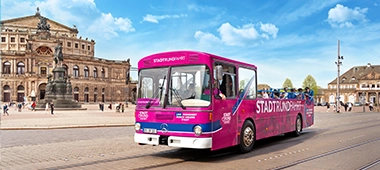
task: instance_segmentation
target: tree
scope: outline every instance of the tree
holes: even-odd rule
[[[317,94],[318,90],[318,88],[316,80],[310,75],[309,75],[304,79],[302,87],[304,90],[307,86],[308,87],[315,92],[313,93],[316,94]]]
[[[288,78],[286,78],[283,84],[283,88],[288,87],[288,89],[293,88],[293,85],[290,79]]]
[[[245,80],[241,80],[240,83],[239,91],[240,89],[244,89],[245,85]]]

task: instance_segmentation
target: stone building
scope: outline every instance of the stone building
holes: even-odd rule
[[[376,104],[379,103],[380,83],[380,65],[372,65],[369,63],[365,66],[355,66],[350,69],[344,73],[339,77],[340,89],[340,101],[347,102],[353,102],[351,103],[360,102],[372,102]],[[334,102],[336,97],[337,89],[337,79],[335,79],[328,84],[328,88],[324,90],[325,98],[330,102]]]
[[[136,83],[126,83],[126,77],[129,77],[130,66],[129,59],[125,61],[111,60],[100,58],[96,58],[94,53],[95,41],[87,38],[78,37],[78,31],[76,26],[69,27],[44,17],[40,15],[38,7],[35,15],[28,16],[1,21],[1,41],[0,74],[1,81],[0,96],[1,101],[6,102],[22,102],[25,98],[29,101],[34,100],[38,101],[44,98],[47,79],[47,75],[50,74],[55,64],[53,60],[54,48],[60,42],[62,46],[62,52],[64,57],[63,66],[66,69],[65,76],[70,76],[73,89],[73,98],[81,103],[114,102],[124,102],[132,99],[133,89],[136,88]]]

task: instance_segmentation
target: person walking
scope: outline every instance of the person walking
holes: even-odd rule
[[[121,104],[121,110],[123,114],[124,112],[124,104]]]
[[[51,114],[54,115],[54,106],[53,101],[50,105]]]
[[[50,103],[46,103],[45,110],[45,115],[48,111],[50,106]]]
[[[32,111],[37,111],[35,110],[36,104],[34,100],[31,106],[32,107]]]
[[[330,110],[330,105],[327,101],[326,108],[327,106],[327,111],[325,112],[329,112]]]
[[[348,111],[351,112],[352,108],[352,103],[350,101],[348,104],[348,109],[349,107]]]
[[[8,109],[9,111],[8,105],[4,103],[3,108],[3,116],[8,115],[9,117]]]

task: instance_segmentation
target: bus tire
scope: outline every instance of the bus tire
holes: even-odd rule
[[[240,133],[240,141],[239,148],[241,153],[246,153],[252,150],[253,146],[254,146],[256,138],[256,133],[255,128],[253,124],[250,120],[247,120],[245,121]]]
[[[300,134],[302,130],[302,119],[300,115],[297,115],[297,116],[295,124],[295,131],[293,132],[293,136],[296,137],[298,137]]]

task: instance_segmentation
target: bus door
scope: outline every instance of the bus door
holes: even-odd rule
[[[228,147],[236,144],[237,128],[237,114],[233,115],[232,110],[233,107],[236,100],[235,98],[226,98],[225,100],[219,99],[214,99],[214,106],[212,119],[214,132],[212,136],[212,150]]]
[[[220,75],[215,77],[218,84],[214,84],[222,96],[218,94],[214,94],[213,100],[213,112],[212,121],[214,122],[213,127],[214,132],[212,136],[212,150],[218,149],[235,145],[237,136],[237,114],[233,114],[233,108],[237,100],[236,97],[236,67],[232,65],[218,63],[216,69],[218,69],[215,74]]]

